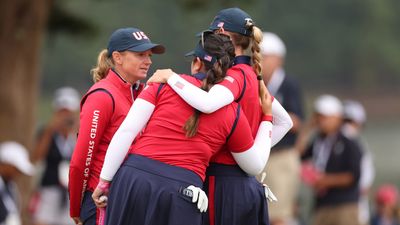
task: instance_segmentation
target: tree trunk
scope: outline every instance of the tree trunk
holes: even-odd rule
[[[50,8],[52,0],[6,0],[0,2],[0,141],[5,141],[10,140],[17,141],[31,149],[34,131],[37,91],[39,82],[40,54]],[[19,181],[20,191],[22,194],[22,203],[25,207],[30,191],[30,182],[28,178],[24,178]],[[29,224],[24,215],[24,224]]]

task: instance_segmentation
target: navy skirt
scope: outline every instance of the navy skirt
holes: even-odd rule
[[[86,191],[84,194],[84,195],[81,207],[80,217],[81,221],[82,219],[83,225],[96,225],[97,218],[97,214],[98,215],[96,206],[92,198],[92,192],[90,191]]]
[[[187,190],[185,188],[192,185],[202,188],[203,183],[200,177],[192,171],[182,168],[170,165],[138,155],[129,155],[128,159],[123,164],[115,176],[111,184],[106,214],[106,224],[113,225],[201,225],[202,216],[195,203],[192,203]]]
[[[254,177],[247,174],[237,166],[219,164],[215,163],[211,163],[207,170],[207,177],[204,185],[209,199],[209,207],[207,212],[203,217],[203,225],[269,225],[268,208],[267,201],[265,196],[264,187]]]

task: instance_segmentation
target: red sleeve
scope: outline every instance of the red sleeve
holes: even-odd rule
[[[253,146],[254,142],[254,138],[253,138],[250,126],[246,117],[241,108],[240,111],[237,122],[236,126],[233,131],[232,135],[230,137],[227,142],[227,146],[230,151],[236,153],[243,152],[249,149]]]
[[[158,83],[149,83],[143,90],[138,97],[151,103],[154,105],[156,105],[156,102],[157,96],[161,90],[159,90],[160,84]]]
[[[227,71],[227,74],[223,81],[217,84],[224,86],[229,89],[232,93],[234,97],[234,100],[236,100],[240,95],[244,87],[243,88],[244,80],[244,76],[241,71],[233,68],[232,68]]]
[[[79,217],[83,194],[86,189],[90,172],[90,168],[92,156],[96,153],[100,141],[113,113],[113,100],[106,92],[100,91],[96,91],[87,97],[86,102],[83,104],[80,115],[80,126],[77,141],[70,164],[69,181],[70,213],[70,217]]]

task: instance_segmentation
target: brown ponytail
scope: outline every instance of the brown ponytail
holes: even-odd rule
[[[206,74],[206,78],[203,82],[201,88],[206,91],[208,91],[215,84],[221,81],[225,78],[227,70],[231,67],[235,55],[234,51],[234,47],[228,36],[223,35],[213,34],[208,34],[205,38],[204,48],[206,52],[217,58],[217,62],[211,65],[208,61],[203,61],[203,62],[207,71]],[[186,137],[193,137],[197,133],[199,121],[200,111],[195,109],[194,113],[186,122],[183,128],[186,132]]]
[[[260,49],[260,44],[262,40],[263,36],[263,35],[262,31],[257,27],[255,26],[251,27],[253,28],[252,37],[251,35],[252,41],[251,40],[252,46],[251,45],[252,54],[252,63],[253,69],[256,73],[259,84],[259,95],[261,99],[263,98],[266,93],[264,88],[261,87],[265,85],[262,79],[259,79],[259,76],[261,76],[262,70],[261,64],[262,56]]]
[[[91,71],[92,76],[93,80],[95,83],[106,77],[107,74],[110,68],[114,67],[114,64],[112,58],[109,58],[107,49],[103,49],[99,54],[98,56],[97,63],[96,67],[92,68]]]

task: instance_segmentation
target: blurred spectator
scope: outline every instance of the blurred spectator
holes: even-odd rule
[[[361,133],[365,123],[366,119],[366,113],[364,108],[359,102],[347,100],[343,102],[344,106],[344,123],[342,129],[344,135],[349,138],[354,140],[358,142],[361,148],[362,153],[361,168],[361,174],[359,182],[360,193],[359,206],[359,216],[360,224],[365,225],[369,224],[370,220],[369,193],[371,187],[375,176],[375,171],[372,157],[371,153],[368,149],[366,142],[361,138]]]
[[[44,128],[39,135],[33,156],[33,161],[45,161],[44,170],[41,179],[39,190],[39,197],[37,205],[34,211],[34,220],[36,225],[61,225],[74,224],[72,220],[69,216],[69,209],[67,188],[68,182],[68,174],[69,164],[76,141],[78,122],[78,113],[80,105],[80,94],[74,89],[70,87],[63,87],[56,90],[53,102],[54,112],[52,118]]]
[[[379,187],[377,191],[375,196],[376,206],[376,212],[373,217],[371,221],[371,225],[399,225],[398,217],[397,219],[396,214],[396,206],[398,202],[398,191],[396,187],[390,184],[386,184]]]
[[[282,40],[275,34],[266,32],[263,36],[263,40],[260,46],[263,55],[262,66],[263,79],[271,94],[279,101],[289,114],[293,122],[293,127],[279,143],[272,149],[270,158],[264,172],[267,178],[265,181],[271,188],[279,201],[269,205],[269,210],[270,220],[272,225],[285,224],[289,224],[293,221],[297,194],[299,186],[299,175],[300,163],[298,151],[295,148],[295,143],[297,136],[303,117],[303,112],[301,92],[298,83],[292,78],[286,74],[283,68],[286,52],[286,48]]]
[[[18,225],[22,224],[21,222],[20,211],[19,194],[16,185],[13,181],[16,177],[22,174],[31,176],[34,172],[34,168],[29,160],[28,151],[20,144],[16,142],[8,141],[10,142],[4,142],[0,144],[0,225]]]
[[[315,201],[315,212],[313,225],[354,225],[359,224],[358,213],[358,206],[359,192],[358,181],[360,176],[361,150],[357,142],[344,136],[341,131],[343,110],[342,104],[336,97],[328,95],[322,95],[315,101],[314,108],[315,112],[313,120],[316,127],[316,134],[311,143],[303,153],[303,159],[312,159],[312,169],[308,169],[312,179],[306,179],[312,187],[314,191]],[[305,146],[303,137],[307,137],[309,134],[303,134],[299,146]],[[303,168],[302,175],[306,174]]]

